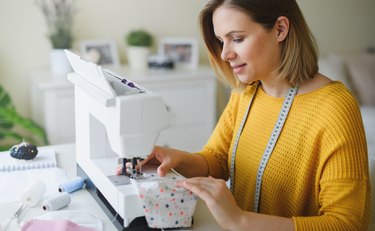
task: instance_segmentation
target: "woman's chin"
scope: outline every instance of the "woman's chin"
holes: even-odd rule
[[[256,80],[252,78],[248,75],[241,74],[237,74],[237,77],[240,82],[244,84],[248,84]]]

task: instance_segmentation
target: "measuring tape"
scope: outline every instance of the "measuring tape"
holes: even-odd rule
[[[298,90],[298,86],[290,88],[287,95],[284,100],[282,107],[279,113],[278,118],[272,132],[267,145],[260,162],[257,173],[256,180],[255,194],[254,207],[254,212],[259,212],[259,204],[261,188],[262,180],[266,165],[274,149],[276,143],[283,127],[291,107],[294,98]],[[237,148],[240,136],[243,130],[244,125],[246,121],[254,98],[257,92],[259,85],[259,81],[256,86],[256,89],[250,101],[247,109],[242,120],[235,139],[233,148],[232,152],[230,168],[230,189],[233,194],[234,192],[234,183],[235,161]]]

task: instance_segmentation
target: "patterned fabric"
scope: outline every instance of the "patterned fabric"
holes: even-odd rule
[[[132,184],[137,188],[138,195],[141,200],[147,222],[150,228],[166,228],[189,227],[192,225],[192,218],[196,207],[197,197],[190,191],[175,185],[176,180],[183,179],[178,176],[170,174],[164,177],[159,177],[152,175],[142,180],[132,180]]]

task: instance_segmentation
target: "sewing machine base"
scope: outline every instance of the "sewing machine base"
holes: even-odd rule
[[[105,213],[115,226],[118,230],[127,230],[132,231],[143,230],[147,230],[148,226],[146,221],[144,217],[139,217],[144,219],[135,219],[126,229],[120,224],[123,224],[123,218],[116,213],[116,212],[100,191],[99,191],[91,180],[79,165],[77,163],[77,175],[85,179],[86,188],[95,200]]]
[[[116,213],[116,212],[100,191],[99,191],[91,180],[81,167],[77,163],[77,176],[82,177],[85,181],[86,186],[85,187],[98,204],[102,209],[118,230],[127,231],[160,231],[163,229],[156,229],[148,227],[147,221],[144,216],[136,218],[130,223],[128,227],[125,228],[122,226],[123,222],[123,218]],[[169,229],[164,228],[164,230],[177,230],[181,229],[186,230],[190,230],[190,228],[173,228]],[[125,182],[120,182],[121,185]]]

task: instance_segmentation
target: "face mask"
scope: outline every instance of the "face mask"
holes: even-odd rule
[[[155,175],[151,175],[143,179],[132,179],[131,181],[135,188],[142,203],[146,219],[150,228],[169,228],[190,227],[192,224],[192,219],[195,209],[197,200],[197,196],[190,191],[184,188],[178,187],[174,184],[178,180],[182,180],[182,177],[172,174],[168,174],[164,177],[159,177]]]
[[[44,230],[66,230],[89,231],[103,231],[103,225],[100,219],[88,213],[83,211],[65,210],[49,212],[42,215],[35,217],[21,225],[21,231]],[[69,229],[66,228],[69,227]]]

